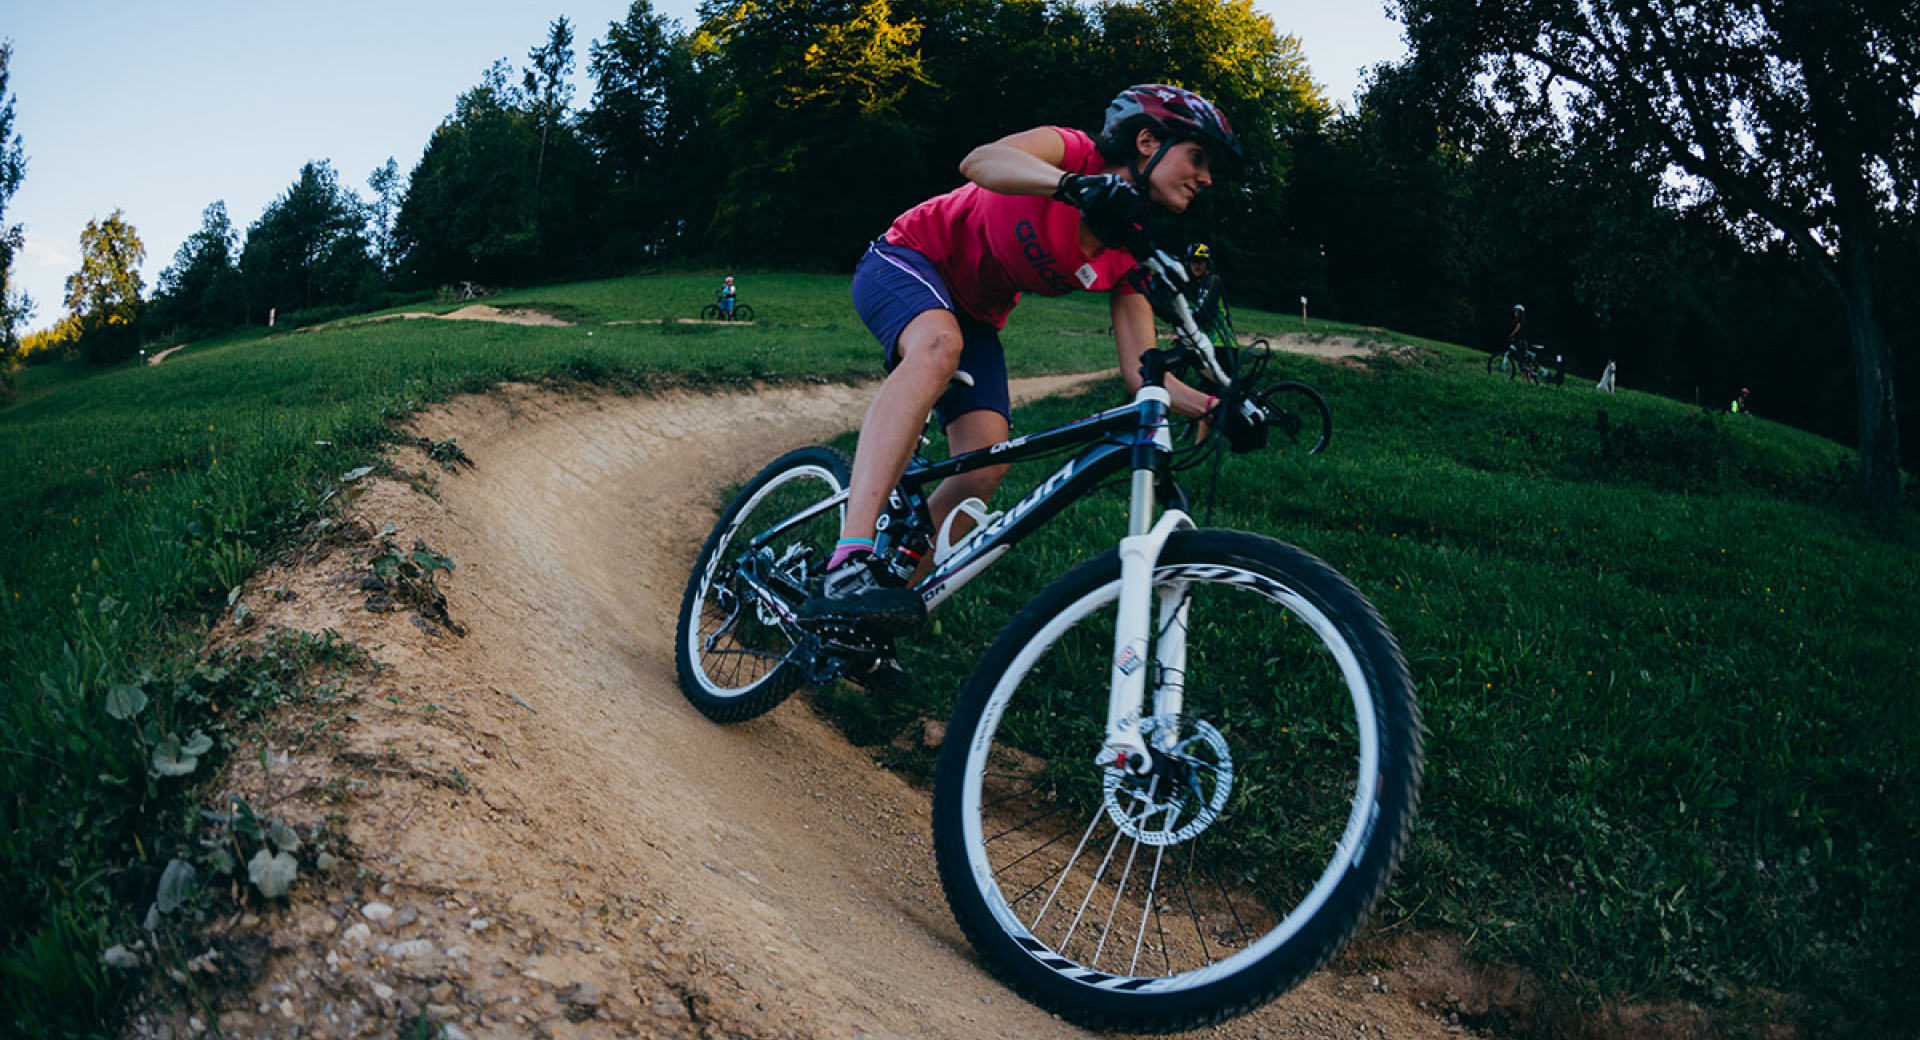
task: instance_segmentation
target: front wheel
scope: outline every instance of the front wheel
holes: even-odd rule
[[[722,312],[720,307],[716,304],[708,304],[702,308],[700,315],[700,319],[704,321],[715,321],[722,319]]]
[[[676,668],[682,692],[700,712],[719,723],[755,718],[778,705],[802,682],[801,665],[789,659],[799,640],[790,615],[816,588],[838,537],[843,505],[826,505],[849,486],[851,465],[843,451],[817,446],[792,451],[769,464],[743,488],[719,519],[696,560],[684,594],[675,635]]]
[[[934,827],[939,874],[962,930],[1000,977],[1035,1002],[1089,1028],[1153,1032],[1187,1030],[1250,1010],[1292,987],[1327,960],[1382,896],[1406,843],[1417,804],[1421,767],[1420,721],[1406,666],[1381,618],[1350,584],[1316,558],[1277,541],[1241,532],[1197,530],[1170,537],[1153,572],[1158,636],[1153,651],[1122,655],[1150,669],[1143,732],[1153,754],[1141,777],[1096,763],[1105,729],[1121,563],[1108,552],[1057,580],[1016,616],[976,668],[949,722],[935,780]]]

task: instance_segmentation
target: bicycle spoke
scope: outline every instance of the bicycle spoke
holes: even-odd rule
[[[1374,899],[1404,837],[1411,806],[1400,800],[1388,828],[1397,836],[1392,850],[1365,861],[1380,791],[1404,790],[1377,774],[1373,714],[1356,715],[1368,695],[1350,643],[1319,605],[1236,561],[1240,535],[1202,532],[1190,537],[1198,545],[1218,538],[1221,554],[1187,565],[1166,562],[1183,535],[1169,541],[1157,573],[1147,707],[1139,729],[1150,754],[1139,775],[1095,766],[1089,757],[1104,728],[1119,573],[1118,561],[1089,564],[1035,601],[982,662],[955,715],[936,791],[936,839],[950,899],[969,935],[1057,1007],[1107,1010],[1084,1021],[1133,1028],[1146,1019],[1167,1030],[1204,1020],[1187,1001],[1167,1005],[1166,1019],[1118,1012],[1121,1006],[1155,1007],[1190,988],[1288,985],[1304,969],[1265,965],[1316,964],[1331,953],[1338,931],[1304,927],[1348,877],[1366,876],[1364,896],[1345,896],[1344,922],[1357,920],[1354,898]],[[1405,683],[1404,667],[1389,662],[1384,669]],[[1363,605],[1355,616],[1377,625]],[[1005,947],[982,936],[1011,938]]]

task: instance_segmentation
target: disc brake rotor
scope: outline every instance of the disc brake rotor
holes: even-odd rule
[[[1218,818],[1231,794],[1234,778],[1231,753],[1225,737],[1208,722],[1173,716],[1153,716],[1142,721],[1141,731],[1149,747],[1152,763],[1144,776],[1115,768],[1105,769],[1104,800],[1109,817],[1123,833],[1149,846],[1165,846],[1187,841],[1202,833]]]

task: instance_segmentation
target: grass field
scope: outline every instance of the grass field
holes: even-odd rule
[[[1764,420],[1712,414],[1642,394],[1524,386],[1484,375],[1476,352],[1429,344],[1423,351],[1355,366],[1289,359],[1284,366],[1323,389],[1336,411],[1336,445],[1324,456],[1235,458],[1211,499],[1212,524],[1258,530],[1309,549],[1348,575],[1384,613],[1411,663],[1430,732],[1423,815],[1386,920],[1451,930],[1488,957],[1527,965],[1572,1003],[1605,995],[1702,1000],[1737,1026],[1788,1008],[1820,1033],[1878,1035],[1920,1012],[1907,976],[1920,949],[1915,864],[1919,859],[1920,645],[1912,630],[1920,589],[1920,531],[1913,514],[1865,515],[1850,506],[1851,452]],[[134,937],[168,849],[191,832],[194,778],[164,770],[205,734],[209,767],[234,752],[231,703],[264,714],[344,652],[318,639],[223,663],[199,659],[207,621],[269,552],[309,537],[347,473],[376,459],[398,419],[425,402],[507,380],[588,384],[628,394],[666,385],[867,377],[876,351],[852,315],[843,278],[747,272],[738,277],[760,320],[751,327],[676,324],[709,300],[719,274],[638,278],[501,293],[488,304],[547,309],[579,323],[566,328],[396,320],[192,344],[160,366],[91,371],[59,366],[22,372],[20,401],[0,413],[0,509],[12,536],[0,563],[0,706],[7,799],[0,854],[11,899],[0,915],[5,1020],[32,1034],[110,1031],[119,994],[99,951]],[[1112,538],[1119,511],[1096,502],[1080,507],[1020,550],[1030,565],[998,569],[944,608],[938,634],[906,651],[926,690],[956,690],[968,662],[1035,588],[1019,578],[1055,574]],[[1024,304],[1006,338],[1018,374],[1111,366],[1102,303],[1075,299]],[[821,700],[850,733],[912,772],[927,762],[886,748],[897,733],[947,713],[941,700],[876,703],[843,686]],[[1024,410],[1015,421],[1029,430],[1074,414],[1073,402]],[[1298,332],[1300,319],[1246,313],[1240,327]]]

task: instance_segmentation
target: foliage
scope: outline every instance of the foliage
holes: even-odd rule
[[[11,277],[13,259],[24,243],[23,227],[5,223],[6,207],[24,178],[26,159],[19,134],[13,128],[15,112],[14,100],[8,86],[12,47],[10,42],[0,42],[0,405],[10,400],[13,392],[12,373],[19,349],[17,330],[31,308],[31,301],[13,291]]]
[[[76,357],[81,328],[80,321],[69,314],[48,329],[28,334],[21,339],[18,357],[21,364],[28,365],[45,364]]]
[[[404,255],[403,276],[417,287],[476,280],[488,284],[534,281],[574,267],[578,256],[591,253],[592,178],[591,155],[571,122],[541,118],[539,99],[530,97],[512,80],[510,66],[503,60],[492,65],[478,86],[461,95],[451,116],[436,129],[411,175],[409,189],[396,219],[394,236]]]
[[[607,253],[611,260],[628,262],[659,257],[684,237],[689,219],[703,211],[697,186],[707,181],[694,166],[700,158],[686,146],[699,124],[699,95],[688,41],[675,22],[655,13],[647,0],[635,0],[624,20],[609,25],[606,38],[591,45],[589,67],[596,88],[590,105],[580,118],[581,132],[594,153],[606,193],[601,221],[608,229]]]
[[[528,101],[530,114],[540,129],[540,147],[536,157],[534,188],[537,197],[540,185],[548,141],[552,130],[564,117],[572,95],[572,87],[567,78],[573,68],[572,30],[569,21],[563,16],[550,25],[547,43],[528,52],[529,67],[523,72],[523,92]]]
[[[400,249],[394,234],[394,224],[406,193],[406,183],[401,176],[397,161],[390,157],[385,164],[373,171],[368,178],[367,185],[372,194],[365,206],[368,239],[371,252],[382,274],[389,276],[396,272],[400,259]]]
[[[1424,81],[1505,121],[1521,136],[1608,141],[1607,157],[1651,178],[1673,172],[1754,240],[1782,235],[1832,291],[1851,341],[1858,384],[1862,495],[1881,508],[1897,505],[1902,484],[1892,356],[1875,296],[1880,250],[1896,223],[1920,213],[1920,125],[1912,107],[1920,86],[1912,71],[1920,52],[1920,21],[1896,5],[1864,2],[1825,4],[1794,0],[1703,4],[1679,18],[1662,6],[1628,2],[1570,3],[1548,0],[1491,10],[1473,0],[1398,0]],[[1463,68],[1487,73],[1484,79],[1460,75]]]
[[[171,265],[161,272],[148,318],[150,326],[161,330],[204,331],[230,328],[242,320],[244,303],[240,273],[234,259],[238,236],[229,219],[224,201],[215,201],[203,211],[201,227],[180,246]]]
[[[84,358],[93,364],[108,364],[131,357],[138,351],[138,323],[141,318],[143,281],[138,269],[145,259],[145,247],[118,208],[104,221],[91,219],[80,235],[81,269],[66,280],[66,306],[79,327],[78,349]]]
[[[365,237],[363,205],[352,190],[341,185],[329,161],[323,160],[304,164],[297,180],[268,206],[259,219],[249,228],[239,261],[249,315],[263,322],[271,309],[285,314],[322,304],[351,302],[361,293],[363,284],[378,274]]]

